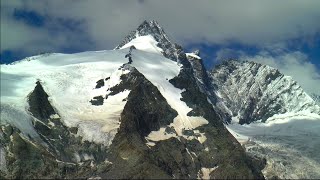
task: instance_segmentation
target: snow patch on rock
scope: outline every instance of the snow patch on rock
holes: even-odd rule
[[[198,178],[196,179],[210,179],[210,173],[211,173],[219,167],[220,166],[218,166],[211,168],[207,168],[203,167],[199,170],[198,174]]]
[[[201,57],[200,57],[194,53],[186,53],[186,56],[192,57],[196,59],[201,59]]]

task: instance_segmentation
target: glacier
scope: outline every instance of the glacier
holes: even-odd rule
[[[312,179],[320,177],[320,155],[318,151],[320,146],[320,115],[306,111],[305,112],[293,113],[288,113],[275,115],[264,122],[259,121],[248,124],[239,125],[237,117],[232,117],[233,121],[226,126],[229,131],[246,149],[248,153],[267,160],[267,164],[263,171],[264,176],[268,179],[276,177],[283,179]]]
[[[1,65],[1,106],[11,106],[15,109],[21,112],[21,127],[25,127],[23,133],[33,136],[37,136],[33,129],[30,121],[32,117],[28,112],[27,98],[29,93],[33,90],[35,82],[40,81],[45,90],[48,94],[50,103],[55,107],[63,122],[69,127],[79,127],[78,133],[84,140],[93,141],[97,143],[102,143],[108,146],[112,143],[112,140],[116,133],[120,123],[119,119],[126,102],[122,100],[128,96],[131,91],[125,91],[108,97],[101,106],[93,106],[88,102],[94,97],[108,93],[108,89],[115,86],[121,82],[120,77],[129,71],[119,68],[129,61],[124,57],[129,51],[130,46],[134,45],[136,48],[132,53],[132,57],[133,61],[131,65],[135,67],[149,80],[156,86],[172,108],[178,112],[178,115],[170,126],[174,128],[178,135],[182,136],[182,129],[191,130],[209,122],[202,117],[190,117],[186,115],[191,109],[181,100],[183,91],[173,86],[169,80],[179,75],[181,64],[166,58],[161,53],[163,50],[156,46],[158,42],[157,43],[151,35],[146,36],[140,36],[132,40],[119,49],[111,50],[85,52],[73,54],[66,54],[56,53],[48,55],[31,57],[12,64],[5,65]],[[147,139],[153,141],[163,140],[163,132],[160,130],[152,133]],[[108,77],[105,81],[106,85],[100,88],[94,88],[98,79],[104,79]],[[17,118],[9,118],[12,119],[9,123],[15,126]],[[198,139],[203,141],[205,135],[201,135]],[[1,116],[8,115],[1,111]]]

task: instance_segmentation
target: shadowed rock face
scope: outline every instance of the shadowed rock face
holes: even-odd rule
[[[257,164],[261,160],[254,161],[245,154],[244,150],[234,137],[227,131],[223,124],[223,121],[215,111],[207,100],[207,96],[203,93],[200,92],[200,89],[195,82],[195,77],[191,76],[190,75],[193,70],[186,68],[181,71],[179,75],[170,81],[175,87],[186,90],[182,94],[182,100],[186,102],[188,106],[194,109],[187,114],[190,116],[202,116],[209,121],[209,124],[196,128],[203,132],[204,132],[207,139],[203,144],[198,144],[198,146],[192,146],[200,149],[196,150],[193,149],[196,153],[202,167],[212,168],[217,167],[210,175],[211,178],[221,179],[228,178],[234,179],[237,178],[247,178],[264,179],[261,170]],[[204,147],[208,147],[209,151],[202,151]]]
[[[30,104],[29,110],[35,118],[39,119],[43,119],[45,121],[49,118],[51,117],[49,116],[55,114],[55,112],[53,108],[50,104],[48,100],[48,96],[46,92],[44,90],[39,81],[37,81],[36,84],[36,86],[33,92],[29,95],[29,100],[28,98],[29,106]]]
[[[170,107],[157,88],[140,73],[135,69],[125,64],[124,68],[130,68],[130,73],[121,76],[121,84],[110,89],[112,94],[116,94],[126,89],[130,90],[127,100],[127,102],[121,115],[121,123],[120,128],[111,145],[109,151],[109,155],[108,159],[112,162],[111,170],[100,176],[106,178],[171,178],[171,176],[158,167],[152,158],[152,155],[150,149],[146,144],[147,142],[145,138],[151,131],[156,131],[165,126],[170,124],[177,115],[177,112]]]
[[[126,68],[130,69],[130,73],[121,76],[121,83],[114,87],[110,88],[110,95],[118,93],[127,89],[131,90],[126,103],[124,110],[121,115],[121,122],[120,131],[122,130],[127,133],[133,132],[137,132],[143,137],[147,135],[152,131],[160,130],[160,127],[168,125],[173,122],[173,118],[177,116],[177,112],[170,107],[163,96],[161,94],[159,90],[136,69],[128,65],[125,65],[125,69]]]
[[[262,174],[249,157],[245,155],[244,151],[234,138],[224,127],[221,119],[216,115],[211,106],[206,100],[206,96],[200,92],[196,84],[192,83],[196,80],[189,73],[192,69],[186,70],[170,82],[177,87],[186,89],[183,95],[183,100],[187,102],[188,106],[194,108],[194,115],[202,115],[210,121],[209,125],[201,126],[197,130],[206,134],[207,140],[202,144],[197,140],[188,140],[183,137],[169,139],[156,142],[154,146],[147,146],[145,136],[149,134],[152,130],[157,130],[161,127],[169,125],[177,114],[167,103],[158,90],[135,69],[131,69],[131,73],[121,76],[122,82],[111,90],[116,93],[125,89],[131,89],[124,110],[121,115],[121,125],[119,130],[110,147],[108,158],[112,163],[111,170],[100,175],[103,178],[159,178],[165,179],[172,178],[198,178],[201,167],[212,168],[219,166],[223,168],[217,168],[212,177],[221,178],[238,178],[242,177],[251,178],[263,178]],[[193,133],[185,131],[186,133]]]
[[[208,72],[207,72],[202,59],[199,59],[192,56],[187,56],[187,58],[191,65],[193,71],[193,75],[196,80],[196,82],[201,92],[207,94],[212,104],[215,104],[217,101],[217,97],[214,92],[214,84],[212,84],[212,80],[208,74]],[[192,53],[196,55],[200,55],[199,49]]]

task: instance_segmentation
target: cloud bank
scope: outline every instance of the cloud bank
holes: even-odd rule
[[[264,1],[246,0],[242,1],[232,0],[228,1],[220,0],[215,1],[207,0],[194,1],[190,0],[178,1],[164,0],[158,1],[110,0],[106,1],[96,0],[64,1],[66,0],[42,1],[33,1],[15,0],[11,1],[1,1],[1,38],[1,51],[12,48],[30,51],[34,49],[58,49],[62,46],[69,47],[99,49],[109,49],[115,47],[129,31],[134,29],[144,20],[156,19],[175,41],[183,45],[200,42],[222,44],[232,41],[248,44],[261,46],[300,37],[310,38],[320,31],[320,25],[318,21],[320,17],[320,1],[316,0],[304,1],[297,0],[281,1],[272,0]],[[15,19],[12,15],[15,9],[36,12],[39,16],[47,17],[45,27],[34,27],[24,21]],[[74,34],[72,30],[66,28],[54,20],[62,19],[82,22],[81,33]],[[27,44],[31,50],[25,49]]]

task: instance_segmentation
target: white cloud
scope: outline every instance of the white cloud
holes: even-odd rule
[[[253,56],[243,56],[242,59],[262,63],[278,69],[284,74],[290,76],[302,86],[307,93],[312,94],[312,93],[320,95],[320,75],[315,65],[311,63],[308,59],[307,55],[299,51],[284,53],[274,56],[270,55],[270,53],[266,51],[258,53],[260,54]]]
[[[216,57],[212,60],[216,63],[218,63],[222,61],[231,59],[236,60],[240,58],[241,57],[246,55],[244,51],[231,49],[232,48],[223,48],[221,49],[216,52]]]
[[[13,50],[17,51],[22,54],[37,54],[43,52],[57,52],[64,48],[69,48],[71,45],[73,48],[82,47],[87,47],[90,45],[83,45],[84,39],[81,33],[75,33],[71,30],[63,27],[55,21],[51,21],[46,23],[44,27],[40,27],[32,26],[26,24],[22,21],[17,20],[13,18],[13,13],[15,9],[24,8],[24,3],[19,1],[5,1],[1,1],[1,52],[5,50]],[[53,30],[58,29],[60,30]]]
[[[240,1],[234,0],[227,1],[221,0],[214,1],[208,0],[203,0],[197,1],[187,0],[135,1],[131,0],[127,1],[110,0],[106,1],[98,0],[64,1],[60,0],[48,1],[25,1],[16,0],[12,1],[1,1],[1,11],[9,12],[17,7],[36,11],[44,15],[80,20],[86,21],[85,31],[92,40],[96,49],[109,49],[115,47],[129,31],[134,29],[145,19],[156,19],[175,40],[184,45],[201,42],[221,44],[227,43],[231,40],[246,44],[263,46],[264,45],[283,41],[294,38],[303,37],[312,37],[315,33],[320,31],[320,23],[318,23],[320,16],[320,1],[316,0],[303,1],[295,0],[280,1],[270,0],[263,1],[247,0]],[[48,38],[37,32],[32,36],[27,35],[23,37],[24,40],[31,39],[28,41],[34,43],[39,39]],[[5,28],[13,29],[12,27],[6,26],[0,37],[11,36],[10,31]],[[22,28],[23,24],[18,25],[21,34],[28,33],[28,29]],[[1,40],[1,46],[6,47],[9,41]],[[1,20],[1,29],[6,25],[2,18]],[[64,43],[75,44],[71,40]],[[19,49],[19,42],[10,44],[15,44]],[[45,29],[39,29],[39,31],[45,31]],[[14,38],[10,41],[17,41]],[[68,37],[62,37],[64,40]]]

